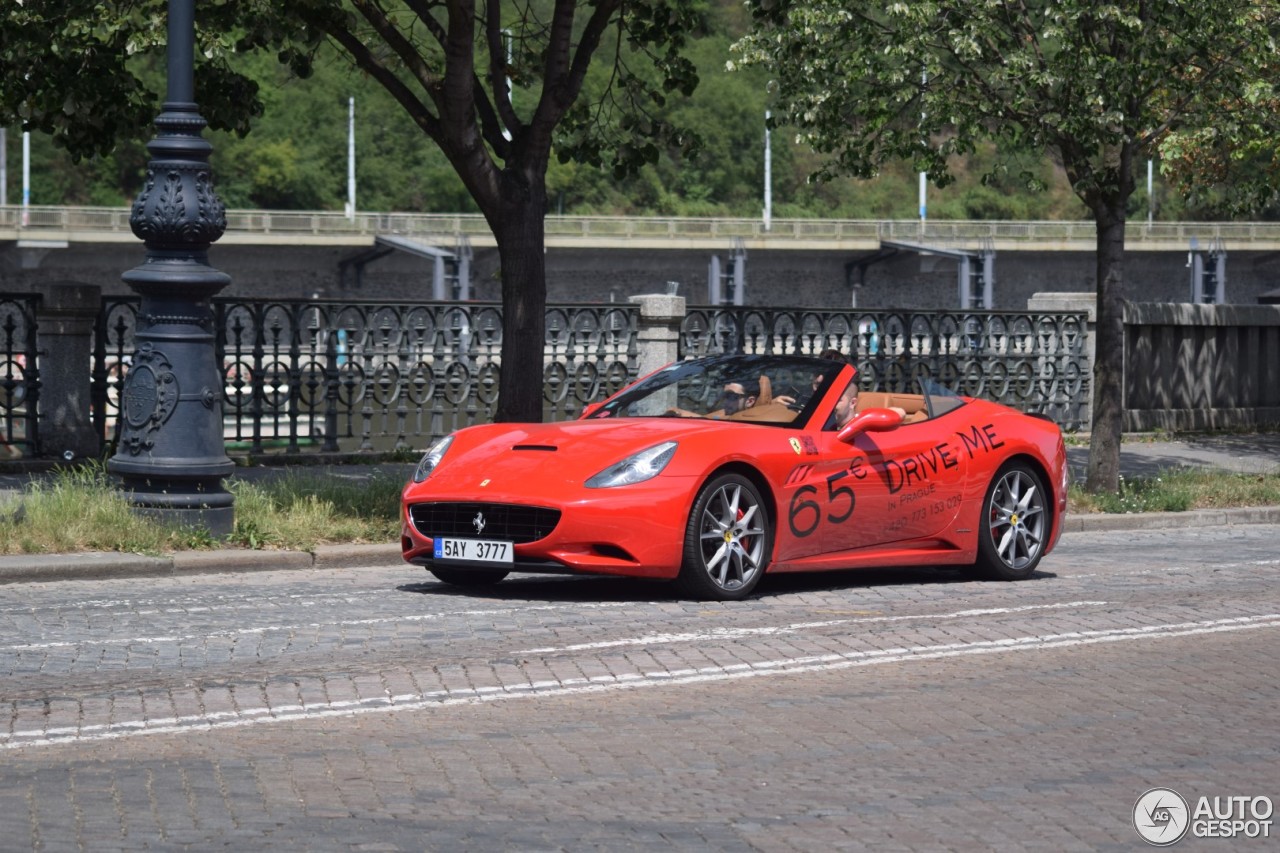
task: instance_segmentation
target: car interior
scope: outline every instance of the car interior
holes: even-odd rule
[[[862,391],[858,395],[855,411],[859,413],[871,408],[886,408],[897,407],[903,409],[905,413],[903,424],[909,424],[924,420],[929,417],[924,394],[911,394]]]

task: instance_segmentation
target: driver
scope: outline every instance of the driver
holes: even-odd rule
[[[668,413],[686,417],[698,417],[721,418],[736,414],[756,404],[760,389],[759,382],[754,380],[725,382],[721,394],[713,404],[711,409],[705,416],[677,407],[668,408]]]
[[[710,416],[727,416],[735,414],[754,405],[759,397],[759,383],[754,381],[742,382],[726,382],[720,397],[714,405]]]

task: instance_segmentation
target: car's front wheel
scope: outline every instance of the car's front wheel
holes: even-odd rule
[[[1049,499],[1039,475],[1028,464],[1014,460],[1005,464],[997,473],[987,490],[979,532],[978,559],[975,568],[981,575],[1000,580],[1020,580],[1029,577],[1034,571],[1044,553],[1051,520]]]
[[[497,570],[476,570],[435,567],[428,570],[439,580],[451,584],[466,587],[475,587],[486,586],[498,583],[507,576],[509,572]]]
[[[766,569],[772,546],[772,532],[768,508],[754,484],[741,474],[725,473],[711,480],[699,492],[688,520],[685,539],[683,562],[677,581],[683,592],[692,597],[707,600],[742,600],[752,592]]]

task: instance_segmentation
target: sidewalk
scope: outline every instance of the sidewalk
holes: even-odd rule
[[[1200,435],[1170,440],[1155,440],[1142,436],[1127,436],[1121,446],[1121,473],[1125,478],[1154,477],[1163,470],[1190,467],[1217,469],[1241,473],[1268,474],[1280,472],[1280,432],[1254,434]],[[1073,481],[1083,481],[1087,467],[1089,448],[1085,446],[1066,448]]]
[[[161,556],[94,552],[90,553],[0,556],[0,584],[23,581],[162,576],[200,573],[367,566],[391,566],[403,564],[399,543],[320,546],[314,552],[262,551],[237,548],[209,551],[190,551]],[[1174,440],[1148,440],[1143,437],[1129,437],[1121,447],[1121,471],[1125,478],[1150,477],[1168,469],[1195,467],[1259,474],[1280,473],[1280,433],[1245,435],[1195,436]],[[1280,523],[1280,506],[1162,513],[1068,515],[1064,529],[1067,534],[1096,531],[1165,529],[1177,527],[1265,523]],[[310,465],[308,471],[329,476],[360,480],[379,475],[407,481],[415,465],[403,463]],[[52,464],[36,471],[0,470],[0,506],[17,497],[29,480],[51,477]],[[231,479],[258,480],[281,476],[292,470],[289,466],[236,467]],[[1067,447],[1069,469],[1074,481],[1084,480],[1088,459],[1088,446]]]

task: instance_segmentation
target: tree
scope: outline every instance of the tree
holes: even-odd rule
[[[949,157],[970,153],[982,139],[1049,153],[1062,164],[1073,189],[1092,214],[1097,226],[1097,329],[1091,450],[1087,486],[1095,491],[1119,488],[1119,443],[1122,425],[1124,238],[1126,205],[1136,186],[1135,168],[1174,135],[1229,126],[1233,132],[1214,139],[1229,150],[1246,150],[1280,130],[1280,118],[1271,108],[1275,90],[1274,61],[1280,9],[1272,0],[1056,0],[930,0],[883,3],[860,0],[751,0],[754,29],[736,45],[742,64],[771,68],[778,92],[777,124],[792,123],[827,160],[818,177],[842,173],[869,177],[885,162],[907,159],[939,185],[949,182]]]
[[[625,173],[657,159],[660,146],[696,147],[697,137],[674,128],[655,113],[673,90],[689,95],[698,81],[692,65],[680,52],[701,26],[697,0],[319,0],[230,0],[197,4],[197,100],[211,127],[245,131],[262,109],[256,83],[233,68],[237,53],[271,50],[299,76],[308,76],[321,43],[334,44],[350,63],[381,85],[446,156],[492,229],[500,257],[504,320],[497,420],[540,420],[545,311],[544,218],[547,207],[546,174],[552,154]],[[139,70],[140,58],[157,53],[165,37],[165,0],[138,0],[108,4],[92,0],[19,0],[0,12],[0,119],[47,132],[75,156],[102,153],[146,127],[157,112],[158,98]],[[606,69],[594,97],[584,98],[589,73],[597,63]]]

